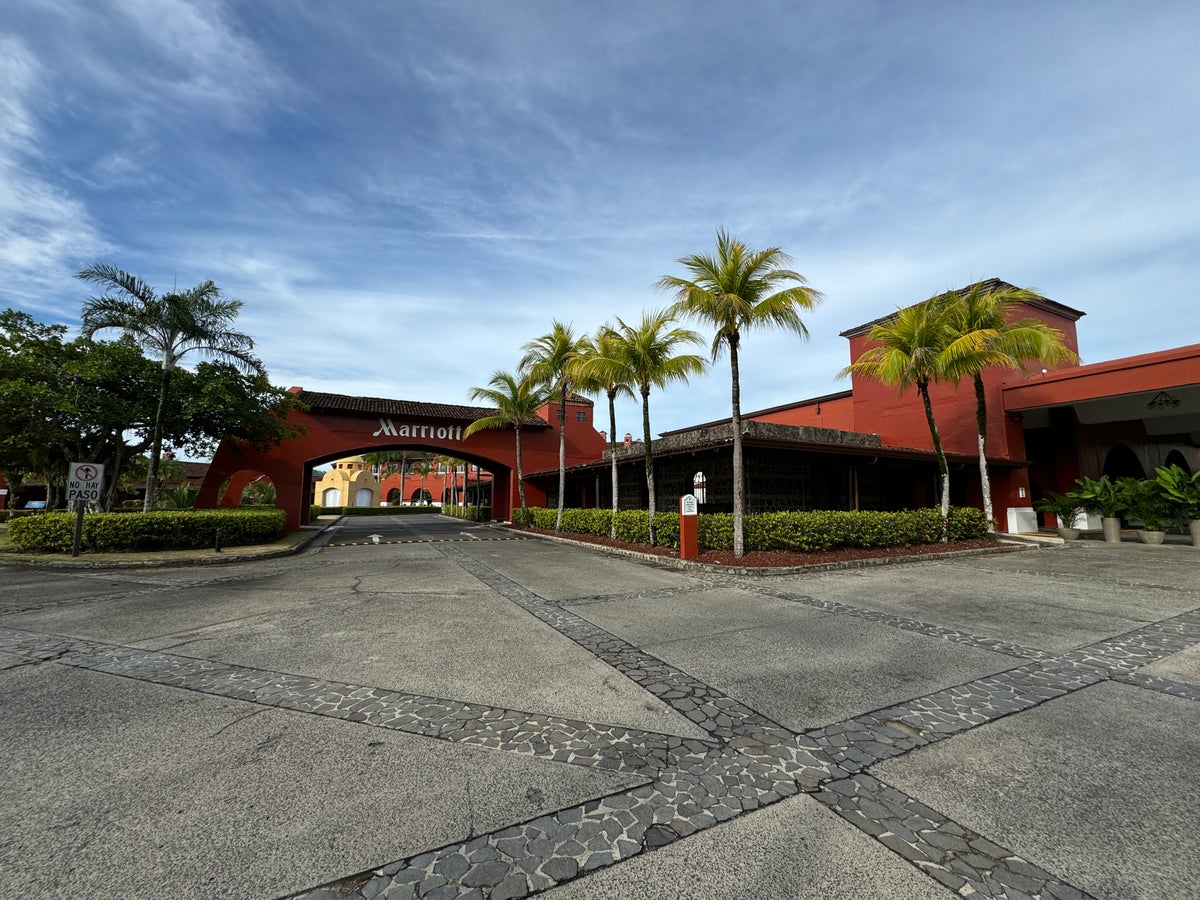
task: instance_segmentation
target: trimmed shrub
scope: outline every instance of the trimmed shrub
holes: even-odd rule
[[[437,514],[442,511],[438,506],[420,506],[368,507],[352,506],[346,507],[336,506],[326,507],[314,506],[313,510],[319,510],[316,515],[374,516],[428,514]]]
[[[485,507],[466,506],[468,507],[456,507],[452,508],[444,507],[441,510],[441,514],[447,516],[461,519],[471,521],[483,522],[490,521],[491,515],[490,507],[484,506]]]
[[[746,516],[744,520],[746,550],[814,552],[842,547],[876,548],[938,543],[942,536],[942,520],[938,509],[920,509],[895,512],[859,511],[805,511],[765,513]],[[733,514],[706,514],[698,516],[698,543],[702,550],[731,550],[733,545]],[[563,511],[563,531],[608,537],[610,531],[611,511],[598,509],[568,509]],[[954,541],[984,537],[988,533],[982,511],[972,508],[952,508],[949,517],[949,538]],[[649,544],[648,516],[644,510],[619,511],[616,518],[616,538],[631,543]],[[659,512],[654,516],[659,546],[679,547],[679,513]],[[531,507],[527,516],[517,507],[513,512],[513,523],[553,530],[557,510]]]
[[[216,530],[221,529],[221,542],[225,547],[273,542],[284,534],[285,513],[282,509],[250,509],[182,510],[117,515],[97,513],[84,515],[80,548],[95,552],[113,552],[139,550],[195,549],[214,546]],[[9,537],[14,545],[27,552],[71,552],[76,516],[72,513],[49,513],[41,516],[13,521],[9,526]]]

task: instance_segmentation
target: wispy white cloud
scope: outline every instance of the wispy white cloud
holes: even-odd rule
[[[827,299],[808,319],[812,341],[770,333],[751,336],[743,362],[747,409],[837,390],[847,347],[837,332],[947,288],[995,275],[1089,311],[1080,327],[1090,359],[1178,343],[1200,264],[1189,250],[1200,237],[1200,179],[1194,163],[1200,120],[1188,115],[1200,64],[1188,45],[1200,15],[1181,0],[1143,9],[1087,4],[946,5],[901,13],[879,0],[805,4],[757,0],[736,18],[718,1],[668,0],[648,5],[555,3],[239,4],[205,0],[42,0],[19,6],[0,71],[2,261],[27,274],[19,299],[73,315],[81,295],[69,272],[100,255],[159,284],[211,278],[248,303],[242,315],[277,381],[328,390],[459,402],[557,316],[584,330],[668,301],[651,287],[682,255],[710,248],[719,225],[758,245],[781,245]],[[723,360],[710,374],[652,399],[656,430],[718,417],[728,408],[728,368]],[[1130,328],[1130,297],[1137,297],[1137,327]]]
[[[61,292],[73,261],[83,254],[101,251],[106,245],[95,230],[83,202],[53,181],[53,164],[40,149],[40,128],[32,110],[44,94],[43,71],[22,40],[9,36],[0,36],[0,129],[0,265],[5,269],[5,301],[36,311],[54,311],[56,304],[46,302],[46,294]]]

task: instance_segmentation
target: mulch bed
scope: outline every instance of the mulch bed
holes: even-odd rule
[[[955,542],[876,549],[844,548],[815,552],[750,551],[738,560],[731,550],[709,550],[701,552],[696,561],[704,564],[744,568],[761,568],[794,567],[872,559],[914,557],[963,550],[1000,549],[1005,546],[993,538],[981,538]],[[579,542],[678,559],[679,551],[673,548],[655,547],[586,534],[564,532],[559,536]],[[528,527],[519,530],[553,536],[553,530]]]

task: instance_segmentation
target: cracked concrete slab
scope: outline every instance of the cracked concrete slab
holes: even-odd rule
[[[560,601],[592,596],[684,585],[690,580],[682,573],[569,545],[539,540],[531,540],[514,543],[471,543],[454,545],[460,550],[484,562],[500,574],[520,583],[529,590],[546,599]]]
[[[793,729],[805,730],[883,707],[1017,665],[1011,657],[866,622],[859,619],[820,612],[785,601],[742,597],[725,590],[700,603],[690,594],[652,602],[590,604],[576,609],[579,614],[672,664]]]
[[[1200,604],[1199,594],[1118,584],[1097,585],[1086,570],[1053,575],[993,569],[996,556],[925,565],[882,568],[781,580],[778,586],[819,598],[940,623],[976,634],[1057,652],[1127,631],[1140,625],[1181,613]],[[1023,560],[1064,553],[1061,549],[1019,554]]]
[[[295,714],[54,665],[40,665],[0,673],[6,724],[0,731],[0,797],[0,896],[127,897],[276,896],[407,855],[640,783],[637,778],[423,739],[360,725]]]
[[[875,773],[901,790],[918,794],[926,804],[1102,898],[1150,898],[1191,896],[1200,880],[1200,859],[1194,848],[1196,818],[1200,803],[1200,704],[1109,682],[1092,687],[876,766]]]

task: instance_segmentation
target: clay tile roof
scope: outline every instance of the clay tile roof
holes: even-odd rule
[[[957,290],[958,294],[963,295],[974,289],[979,288],[985,293],[997,290],[1019,290],[1016,286],[997,278],[990,278],[967,286]],[[1043,306],[1050,310],[1075,320],[1085,315],[1083,311],[1078,310],[1036,294],[1037,299],[1033,301],[1035,305]],[[876,326],[887,322],[895,316],[894,312],[871,321],[840,332],[840,336],[848,338],[867,332]]]
[[[415,401],[353,396],[302,390],[296,396],[314,413],[332,413],[372,417],[400,417],[460,421],[468,424],[478,419],[496,414],[496,408],[476,407]],[[532,427],[549,427],[549,423],[536,415],[525,419],[524,425]]]

